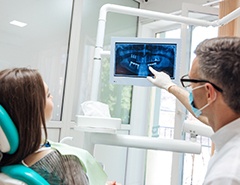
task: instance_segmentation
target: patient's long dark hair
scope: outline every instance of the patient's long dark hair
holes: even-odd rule
[[[8,113],[12,119],[19,133],[19,146],[16,152],[12,155],[8,154],[4,154],[3,158],[0,162],[0,166],[19,163],[25,158],[29,155],[33,153],[40,147],[42,140],[42,126],[47,139],[47,135],[45,119],[44,110],[46,102],[46,97],[45,93],[44,84],[41,76],[37,70],[25,68],[14,68],[0,71],[0,103],[5,109]]]

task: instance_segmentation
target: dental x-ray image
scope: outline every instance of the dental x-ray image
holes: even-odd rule
[[[174,78],[174,74],[176,55],[177,43],[133,43],[115,42],[115,76],[133,76],[141,77],[152,76],[152,74],[149,70],[149,65],[153,68],[158,71],[163,71],[170,75],[171,78]]]
[[[146,86],[152,86],[154,85],[147,80],[146,76],[154,76],[149,70],[149,65],[153,68],[158,71],[163,71],[170,75],[173,82],[177,83],[179,78],[179,67],[181,55],[181,39],[171,38],[149,38],[127,37],[111,37],[110,75],[109,82],[113,84],[125,85]]]

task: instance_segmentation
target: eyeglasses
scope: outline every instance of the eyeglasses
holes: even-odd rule
[[[191,83],[210,83],[214,88],[220,92],[223,92],[223,90],[219,87],[211,82],[207,80],[201,80],[193,79],[189,79],[189,76],[187,75],[183,75],[185,76],[182,76],[180,80],[183,87],[187,88],[187,87],[191,86]]]

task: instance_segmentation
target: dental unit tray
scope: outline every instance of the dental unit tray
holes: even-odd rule
[[[121,120],[122,119],[118,118],[98,117],[92,116],[76,115],[77,125],[74,129],[79,130],[87,132],[104,133],[115,134],[117,130],[121,128]]]

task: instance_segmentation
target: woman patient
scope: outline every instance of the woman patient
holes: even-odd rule
[[[23,164],[33,169],[49,182],[49,184],[64,185],[86,185],[88,184],[95,185],[99,184],[92,184],[87,175],[87,168],[78,156],[73,153],[65,155],[55,148],[50,146],[52,145],[47,142],[47,135],[46,122],[52,117],[53,105],[52,96],[49,91],[48,87],[37,70],[25,68],[14,68],[12,69],[7,69],[0,71],[0,105],[2,105],[11,117],[19,133],[19,149],[13,154],[4,154],[2,159],[0,162],[0,167],[13,164]],[[105,175],[101,168],[97,168],[96,173]],[[98,185],[115,184],[115,182],[102,182]]]

